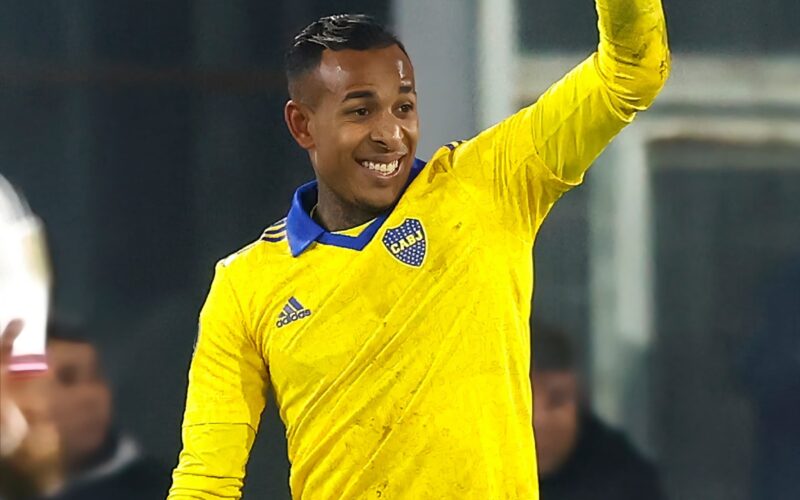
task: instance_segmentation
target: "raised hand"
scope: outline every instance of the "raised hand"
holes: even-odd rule
[[[8,324],[0,339],[0,447],[1,455],[0,472],[12,475],[3,478],[5,483],[0,489],[38,495],[51,493],[57,490],[62,483],[62,474],[60,462],[59,437],[50,416],[49,407],[48,389],[50,382],[50,373],[46,372],[32,376],[14,378],[9,369],[12,345],[14,341],[23,329],[23,322],[16,320]]]

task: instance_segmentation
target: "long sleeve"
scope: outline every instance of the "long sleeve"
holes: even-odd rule
[[[168,500],[240,498],[246,465],[265,403],[265,394],[268,383],[267,369],[257,343],[251,336],[251,329],[227,274],[228,270],[222,263],[217,266],[216,275],[201,314],[198,338],[190,370],[186,406],[182,431],[183,446],[178,465],[173,474],[173,483]]]
[[[668,77],[670,63],[665,20],[660,0],[596,0],[600,40],[598,50],[556,83],[536,102],[456,148],[452,153],[453,172],[480,201],[493,206],[494,212],[504,225],[532,238],[548,211],[561,194],[580,183],[586,170],[614,137],[655,99]]]
[[[669,54],[665,21],[661,0],[597,0],[597,6],[600,41],[598,51],[553,87],[534,106],[534,145],[543,163],[559,177],[570,183],[579,182],[583,174],[610,141],[622,128],[633,120],[637,112],[648,109],[664,85],[669,73]]]

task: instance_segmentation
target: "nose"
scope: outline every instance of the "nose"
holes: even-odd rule
[[[380,119],[376,121],[374,126],[371,131],[370,139],[381,146],[384,150],[393,152],[398,151],[402,151],[406,148],[403,142],[403,129],[397,118],[390,113],[384,113]]]

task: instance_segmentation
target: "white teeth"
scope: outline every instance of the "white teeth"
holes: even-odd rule
[[[361,165],[371,170],[376,171],[382,174],[387,175],[392,174],[398,168],[399,164],[399,160],[395,160],[389,163],[381,163],[366,161],[362,161]]]

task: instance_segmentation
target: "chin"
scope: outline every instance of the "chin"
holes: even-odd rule
[[[359,200],[361,205],[365,207],[370,207],[376,211],[382,212],[393,207],[399,201],[405,185],[405,180],[396,179],[399,181],[389,186],[383,186],[377,189],[373,188],[365,191],[363,197]]]
[[[380,196],[365,198],[358,200],[358,205],[363,211],[377,215],[381,214],[392,208],[397,202],[399,198],[399,192],[394,196]]]

